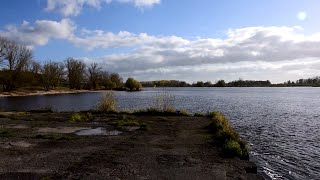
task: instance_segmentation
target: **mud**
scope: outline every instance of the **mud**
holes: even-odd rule
[[[214,137],[205,129],[209,122],[207,118],[199,117],[174,116],[170,117],[146,116],[137,116],[130,115],[130,121],[134,120],[148,127],[143,129],[113,126],[113,122],[122,117],[116,114],[97,114],[91,122],[69,123],[68,119],[72,113],[30,113],[18,116],[6,116],[0,119],[0,179],[181,179],[185,180],[192,179],[250,179],[264,179],[253,173],[247,173],[246,169],[255,168],[254,163],[236,158],[223,158],[221,148],[213,143]],[[87,128],[114,131],[118,131],[123,133],[115,135],[99,135],[79,136],[75,133]],[[21,125],[30,128],[5,128],[9,124]]]

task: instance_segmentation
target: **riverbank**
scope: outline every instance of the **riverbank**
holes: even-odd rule
[[[72,94],[88,92],[94,92],[96,91],[88,90],[52,90],[48,91],[38,90],[25,90],[21,91],[17,90],[19,91],[4,92],[0,92],[0,97],[11,97],[26,96],[30,96],[45,95],[49,95],[66,94]]]
[[[200,116],[191,116],[180,114],[155,114],[141,113],[131,114],[121,113],[107,114],[92,112],[75,113],[69,112],[62,113],[28,112],[0,112],[0,159],[0,179],[10,178],[35,179],[45,178],[52,179],[184,179],[264,179],[256,174],[256,166],[252,162],[235,157],[231,158],[224,157],[222,146],[216,143],[217,136],[208,129],[211,122],[210,117]]]

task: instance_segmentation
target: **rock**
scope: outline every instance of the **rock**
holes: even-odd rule
[[[251,165],[253,166],[247,167],[245,169],[246,173],[250,173],[257,174],[257,166],[255,165]]]

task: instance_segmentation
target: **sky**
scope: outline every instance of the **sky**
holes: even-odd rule
[[[319,22],[320,12],[320,0],[267,0],[263,1],[249,0],[27,0],[1,0],[0,13],[0,35],[24,44],[34,50],[34,59],[43,62],[50,60],[63,62],[66,58],[71,57],[81,60],[88,64],[95,62],[99,63],[105,70],[118,73],[125,78],[133,77],[141,81],[151,80],[170,79],[182,80],[191,83],[201,80],[215,82],[220,79],[230,81],[239,79],[262,80],[269,80],[274,83],[312,77],[320,75],[320,26]]]

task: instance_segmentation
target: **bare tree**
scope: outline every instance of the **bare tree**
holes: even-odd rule
[[[20,77],[22,73],[26,68],[29,62],[32,58],[32,50],[23,45],[17,44],[16,42],[7,40],[5,39],[1,39],[0,51],[1,51],[0,57],[0,61],[4,75],[1,79],[3,85],[3,89],[6,91],[10,91],[14,89],[16,87],[16,83],[17,81]]]
[[[50,61],[46,63],[45,63],[41,69],[41,80],[42,84],[46,91],[48,91],[52,88],[54,88],[58,86],[61,82],[63,78],[64,72],[64,65],[61,63],[59,63]]]
[[[28,64],[28,68],[27,70],[32,73],[35,74],[35,75],[40,73],[41,69],[41,65],[40,63],[33,60]]]
[[[5,53],[5,49],[7,45],[8,41],[7,39],[0,37],[0,64],[1,66],[4,60],[3,57],[4,59]]]
[[[90,88],[96,89],[98,85],[99,79],[100,81],[102,74],[102,70],[101,72],[102,67],[99,67],[97,63],[92,63],[87,69],[87,74],[90,86],[92,87]]]
[[[70,88],[73,89],[81,89],[81,85],[82,85],[85,78],[85,70],[86,66],[83,61],[72,59],[74,58],[68,58],[65,63],[66,64],[67,72],[68,79]]]

